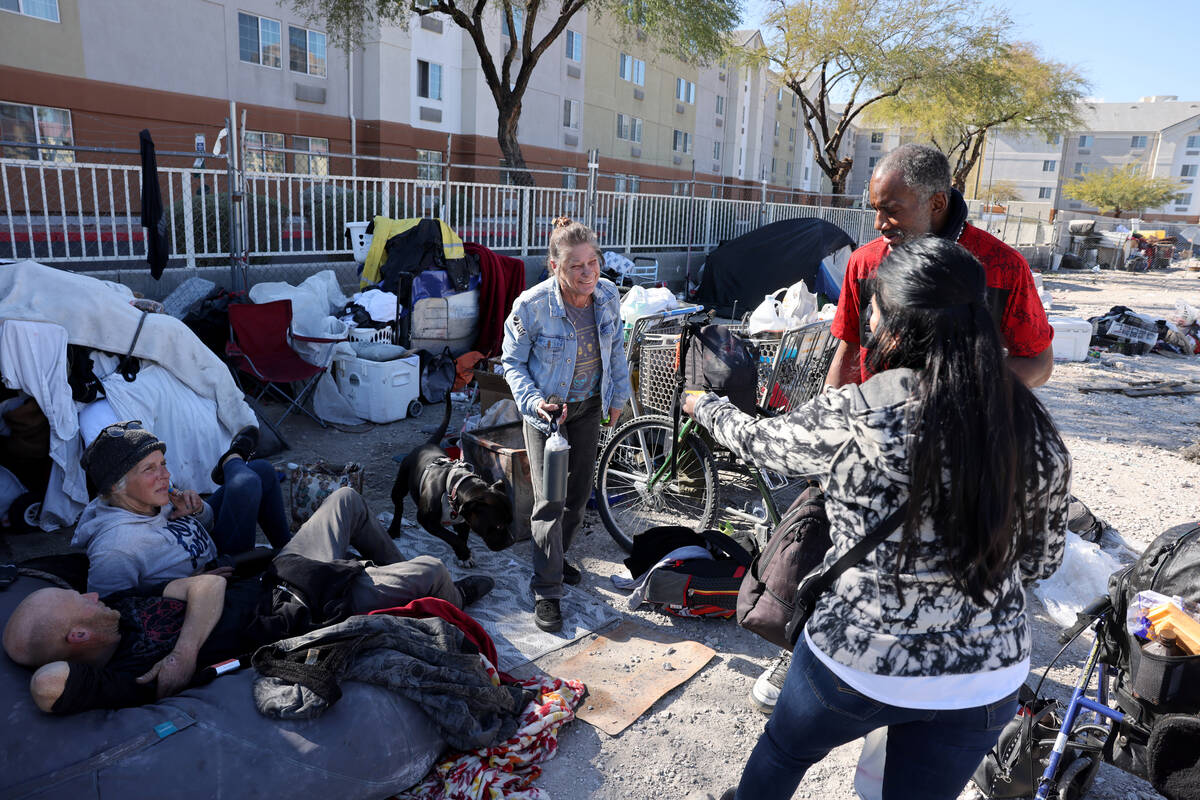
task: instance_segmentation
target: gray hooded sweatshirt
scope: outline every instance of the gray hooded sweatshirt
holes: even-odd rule
[[[85,508],[77,525],[72,544],[86,547],[89,560],[88,590],[97,592],[101,597],[120,591],[150,587],[195,574],[217,555],[217,549],[208,532],[213,523],[213,512],[206,502],[201,514],[168,520],[172,506],[163,506],[156,515],[146,516],[113,506],[98,497]]]

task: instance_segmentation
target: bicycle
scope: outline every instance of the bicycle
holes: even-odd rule
[[[687,313],[677,335],[645,331],[642,335],[659,339],[631,342],[630,361],[638,365],[638,390],[635,394],[635,418],[618,427],[600,453],[596,483],[599,514],[611,536],[626,552],[631,549],[634,535],[654,526],[680,524],[700,529],[738,522],[752,525],[761,539],[781,518],[773,494],[788,485],[787,479],[738,459],[719,445],[691,417],[681,421],[679,412],[685,381],[684,368],[692,337],[712,318],[707,311]],[[757,393],[759,412],[765,416],[782,413],[819,392],[836,345],[827,323],[818,323],[785,333],[781,339],[763,343],[766,350],[777,349],[760,363]],[[720,472],[726,472],[750,484],[752,510],[722,505]],[[642,414],[643,407],[672,413]],[[671,387],[664,398],[664,379],[670,379]]]

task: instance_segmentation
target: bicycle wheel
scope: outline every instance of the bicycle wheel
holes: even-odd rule
[[[647,416],[627,422],[615,432],[602,453],[596,480],[598,505],[601,518],[612,537],[625,551],[631,551],[633,535],[652,527],[664,525],[684,525],[702,529],[712,526],[717,510],[717,476],[715,462],[706,444],[694,432],[678,447],[676,476],[673,480],[666,473],[657,481],[650,480],[669,459],[672,441],[672,421],[663,416]]]

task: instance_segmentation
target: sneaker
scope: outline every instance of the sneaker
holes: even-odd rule
[[[487,576],[470,576],[454,582],[462,597],[462,608],[473,604],[489,593],[495,587],[495,581]]]
[[[536,601],[535,608],[535,624],[542,630],[548,632],[556,632],[562,629],[563,620],[560,607],[560,601],[556,599],[541,599]]]
[[[770,715],[773,711],[786,678],[791,662],[791,652],[783,652],[774,663],[759,676],[752,687],[750,694],[750,699],[753,705],[764,714]]]
[[[582,577],[581,571],[569,562],[564,559],[562,571],[563,575],[562,579],[564,584],[571,585],[576,585],[580,584]]]
[[[223,468],[224,462],[232,455],[240,455],[245,462],[251,460],[259,443],[259,429],[254,425],[244,427],[237,432],[232,439],[228,450],[221,455],[212,471],[210,476],[213,482],[218,485],[223,485],[224,481]]]

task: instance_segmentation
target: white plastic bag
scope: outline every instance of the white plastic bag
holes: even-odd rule
[[[778,292],[774,294],[765,296],[764,301],[758,305],[752,313],[748,321],[747,331],[751,336],[769,332],[782,332],[788,329],[789,325],[788,317],[783,313],[782,302],[777,298]]]
[[[621,302],[621,313],[623,322],[627,325],[631,325],[639,317],[673,309],[679,306],[679,301],[670,290],[665,287],[648,288],[635,284],[625,295]]]
[[[788,328],[799,327],[814,321],[817,311],[817,296],[809,291],[803,280],[802,280],[795,283],[787,289],[781,304],[781,313],[789,319]]]
[[[1175,315],[1172,321],[1183,327],[1187,327],[1200,321],[1200,310],[1183,299],[1180,298],[1175,301]]]

